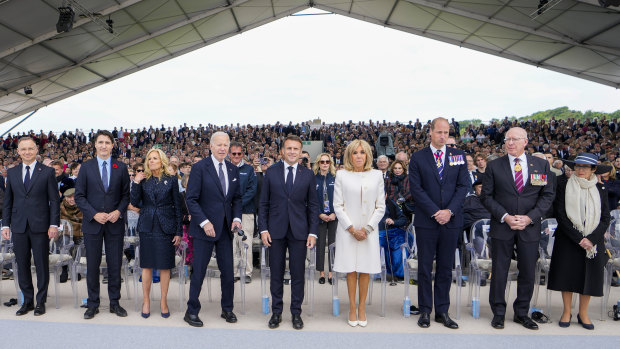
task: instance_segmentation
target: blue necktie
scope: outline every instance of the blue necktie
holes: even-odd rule
[[[226,196],[226,182],[223,170],[223,164],[221,163],[219,163],[219,170],[218,175],[222,189],[222,191]]]
[[[293,188],[293,166],[289,166],[288,169],[288,173],[286,181],[286,187],[288,192],[291,193]]]
[[[440,179],[442,179],[443,169],[444,165],[443,167],[442,156],[443,154],[441,150],[437,150],[435,156],[438,172]]]
[[[108,162],[104,161],[102,167],[102,180],[105,193],[106,192],[107,192],[109,184],[108,182],[108,178],[107,163]]]
[[[30,166],[26,166],[26,173],[24,179],[24,187],[26,191],[28,191],[31,179],[30,172]]]

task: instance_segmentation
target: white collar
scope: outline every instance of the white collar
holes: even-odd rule
[[[437,150],[441,150],[442,154],[445,154],[446,152],[446,145],[445,145],[440,149],[435,148],[432,144],[431,142],[430,147],[430,148],[433,154],[436,154]]]
[[[527,162],[527,160],[525,152],[523,152],[519,157],[515,157],[509,154],[508,155],[510,162],[511,166],[514,162],[515,158],[517,158],[523,163]]]
[[[210,156],[215,166],[215,164],[220,164],[220,163],[224,165],[225,165],[225,160],[222,160],[221,162],[216,159],[213,155]]]
[[[297,171],[297,167],[299,163],[295,163],[294,165],[290,165],[283,160],[282,161],[282,162],[284,166],[285,170],[288,170],[288,167],[292,166],[293,168],[293,172],[296,172]]]
[[[27,165],[22,162],[22,166],[23,170],[26,170],[26,168],[24,167],[28,166],[32,169],[34,169],[36,167],[37,161],[35,160],[34,162],[29,165]]]

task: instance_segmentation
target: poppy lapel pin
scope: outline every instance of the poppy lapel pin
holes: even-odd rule
[[[112,168],[116,169],[117,168],[118,168],[117,164],[112,164]]]

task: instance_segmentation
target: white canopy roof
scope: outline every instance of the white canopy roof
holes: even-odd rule
[[[553,7],[533,20],[531,14],[537,10],[538,0],[236,0],[77,0],[104,21],[110,16],[114,23],[115,36],[77,11],[72,32],[57,34],[55,26],[62,0],[0,0],[0,123],[105,83],[278,19],[312,7],[461,46],[615,87],[620,87],[620,13],[617,7],[601,8],[595,0],[561,0]],[[24,86],[31,86],[33,94],[24,94]]]

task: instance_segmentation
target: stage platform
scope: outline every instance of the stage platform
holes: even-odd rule
[[[386,317],[380,317],[380,282],[375,281],[372,304],[367,307],[368,326],[351,328],[347,323],[348,305],[345,282],[340,283],[340,316],[332,316],[331,285],[315,283],[315,298],[313,315],[309,315],[309,305],[304,305],[303,319],[306,327],[301,331],[292,330],[290,313],[286,311],[290,303],[290,286],[285,286],[285,312],[279,329],[271,330],[266,327],[270,316],[261,312],[261,292],[259,272],[255,270],[253,280],[246,288],[246,312],[242,315],[238,282],[235,291],[235,312],[239,320],[237,324],[229,324],[220,318],[219,292],[219,279],[212,279],[213,302],[208,301],[205,281],[201,296],[202,306],[200,316],[206,326],[202,328],[192,328],[183,321],[183,311],[179,311],[178,284],[176,279],[172,280],[168,302],[172,316],[164,320],[159,314],[159,286],[155,285],[150,318],[144,320],[134,308],[133,281],[128,282],[132,298],[128,300],[125,288],[128,284],[123,283],[121,304],[130,312],[128,317],[120,318],[108,311],[107,286],[102,284],[102,298],[100,312],[93,320],[83,320],[83,308],[74,308],[70,281],[60,286],[60,309],[55,309],[54,286],[50,284],[46,315],[36,317],[31,313],[21,317],[14,316],[18,306],[0,307],[0,325],[2,329],[2,348],[117,348],[135,347],[164,348],[219,348],[232,346],[254,348],[405,348],[417,347],[430,348],[473,348],[508,347],[531,348],[541,346],[548,348],[596,347],[617,344],[620,337],[620,322],[615,322],[605,314],[605,321],[600,320],[600,298],[592,298],[589,314],[596,328],[590,332],[577,324],[575,311],[570,328],[561,328],[556,324],[561,311],[561,296],[555,291],[552,297],[552,323],[541,324],[539,331],[530,331],[512,322],[512,309],[509,305],[505,330],[495,330],[490,326],[491,312],[488,303],[488,286],[481,289],[481,319],[474,319],[467,304],[467,287],[462,288],[459,330],[450,330],[435,322],[427,330],[417,327],[417,316],[403,318],[402,311],[404,285],[387,286]],[[13,280],[3,280],[0,286],[3,303],[15,294]],[[620,297],[620,288],[611,288],[609,311]],[[451,317],[456,318],[455,285],[453,283],[452,294]],[[79,298],[86,298],[86,284],[84,278],[79,283]],[[538,307],[544,306],[545,287],[541,286]],[[411,289],[412,304],[417,304],[417,291],[415,285]],[[510,301],[514,301],[516,286],[513,282]]]

